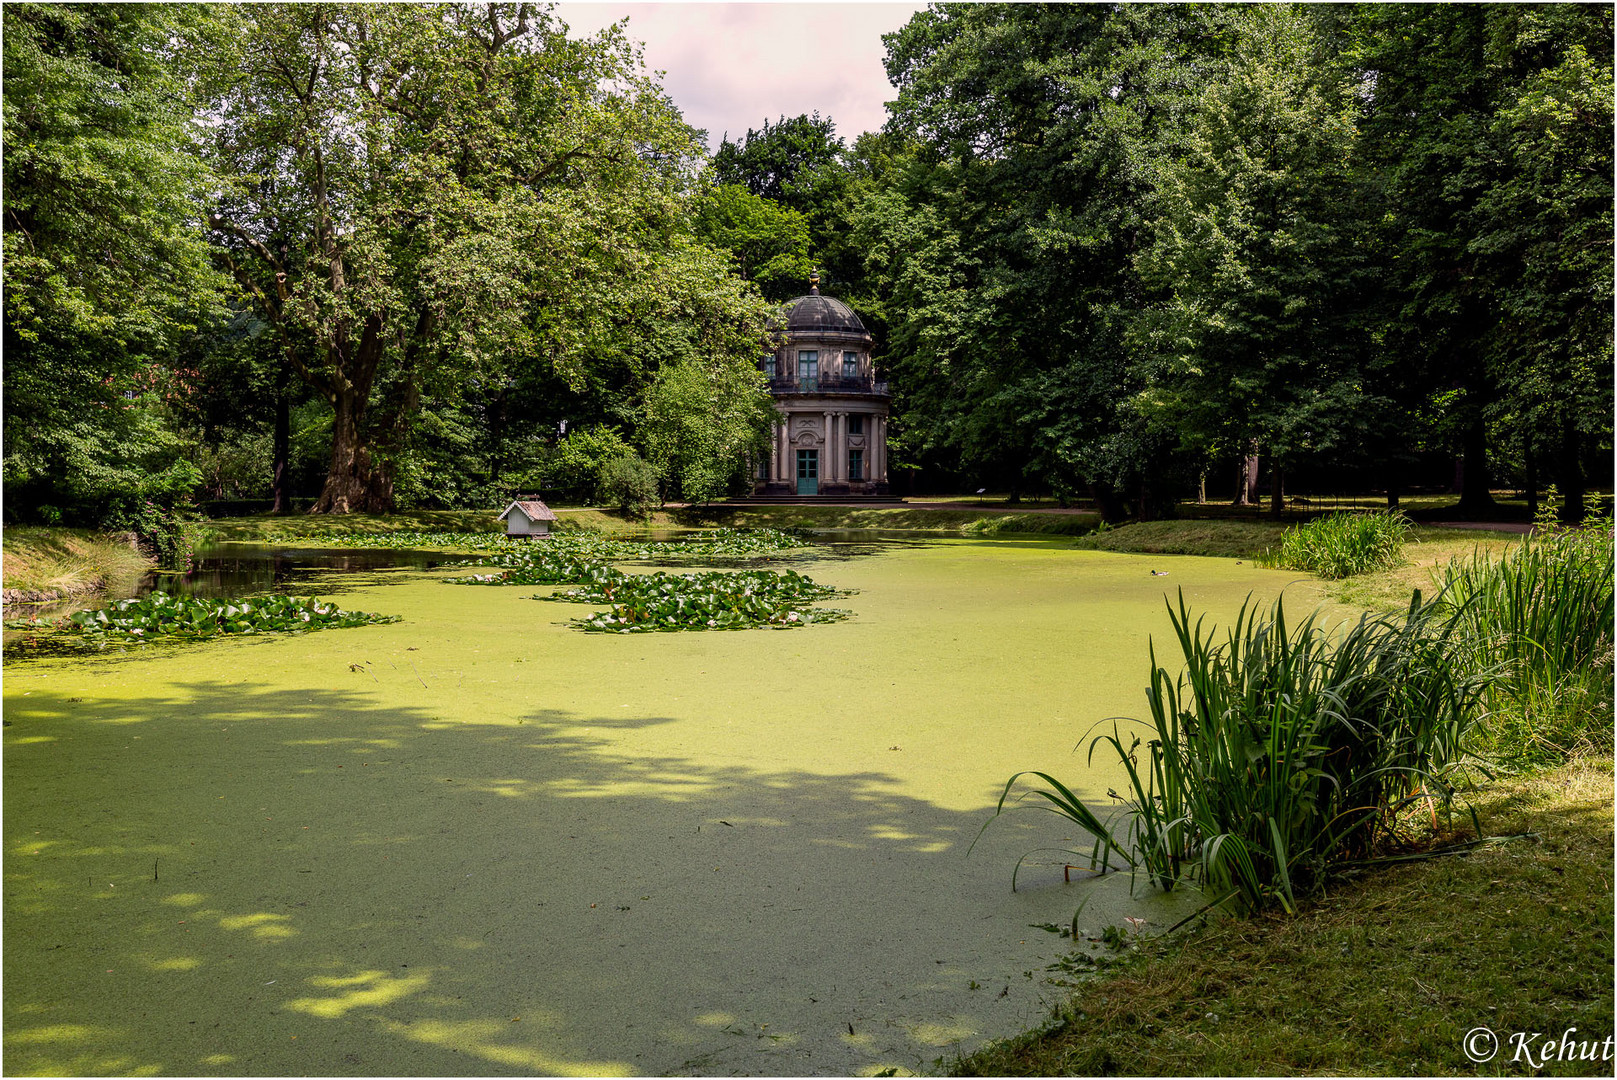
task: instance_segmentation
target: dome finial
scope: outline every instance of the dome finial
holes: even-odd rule
[[[819,295],[819,288],[818,288],[820,277],[818,269],[814,268],[811,272],[810,279],[810,290],[809,295]]]

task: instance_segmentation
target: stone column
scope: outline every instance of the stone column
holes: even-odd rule
[[[836,469],[842,477],[842,483],[846,483],[853,479],[847,472],[847,412],[837,412],[836,417]]]
[[[820,481],[822,485],[834,480],[834,461],[832,451],[834,435],[833,431],[834,415],[831,411],[827,410],[823,412],[824,425],[823,432],[820,471]]]
[[[875,426],[876,432],[874,440],[875,445],[874,456],[876,460],[873,465],[872,480],[879,482],[887,481],[886,438],[887,417],[883,415],[876,418]]]
[[[865,468],[870,476],[870,482],[877,483],[881,481],[881,416],[873,416],[868,423],[867,432],[865,436]]]
[[[780,460],[780,466],[778,480],[783,483],[789,483],[793,476],[793,467],[789,453],[789,440],[790,414],[786,413],[783,417],[777,441],[777,450]]]
[[[843,414],[839,412],[832,412],[831,417],[831,423],[827,448],[827,453],[831,461],[831,472],[833,480],[839,482],[845,479],[839,451],[842,437],[842,420]]]

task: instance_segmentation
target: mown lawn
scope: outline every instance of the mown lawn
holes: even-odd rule
[[[998,1044],[956,1062],[955,1075],[1283,1075],[1307,1073],[1404,1075],[1493,1074],[1611,1075],[1612,1061],[1541,1060],[1546,1039],[1605,1041],[1613,1032],[1613,766],[1609,759],[1579,762],[1540,776],[1499,781],[1469,795],[1489,836],[1525,835],[1458,856],[1403,863],[1345,882],[1298,917],[1223,921],[1140,946],[1122,973],[1081,986],[1048,1027]],[[1461,1044],[1466,1033],[1482,1026],[1497,1034],[1502,1050],[1481,1066],[1467,1059]]]

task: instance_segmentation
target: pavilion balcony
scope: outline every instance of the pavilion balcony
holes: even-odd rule
[[[886,397],[890,396],[889,385],[886,381],[877,381],[870,377],[822,375],[798,379],[777,376],[769,378],[769,388],[772,394],[859,394]]]

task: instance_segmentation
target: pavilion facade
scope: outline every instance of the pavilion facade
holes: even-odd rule
[[[843,302],[819,294],[817,273],[811,280],[810,293],[786,304],[784,323],[775,332],[775,349],[762,363],[778,413],[769,454],[759,466],[754,490],[756,494],[796,496],[869,496],[889,494],[886,435],[891,398],[887,383],[876,380],[871,358],[873,340],[857,315]]]

